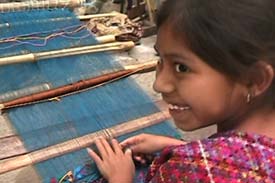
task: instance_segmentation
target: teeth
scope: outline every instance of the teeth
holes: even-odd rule
[[[168,103],[168,108],[172,110],[187,110],[191,108],[189,106],[185,106],[183,107],[175,105],[169,104]]]

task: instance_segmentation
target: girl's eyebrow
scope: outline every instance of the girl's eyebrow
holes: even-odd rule
[[[188,60],[188,57],[185,56],[181,54],[177,53],[168,53],[164,55],[167,57],[168,57],[176,59],[181,59]],[[153,46],[155,51],[156,51],[157,55],[159,55],[159,51],[158,50],[157,45],[155,45]]]
[[[163,56],[167,58],[175,59],[182,60],[187,60],[185,61],[189,60],[188,57],[185,56],[181,54],[177,53],[165,53]]]

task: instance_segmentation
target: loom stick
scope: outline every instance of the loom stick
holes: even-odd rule
[[[76,17],[81,21],[88,20],[92,18],[109,17],[117,16],[118,15],[122,13],[117,12],[113,11],[115,12],[107,13],[100,14],[86,15],[81,15]],[[76,18],[74,17],[59,17],[57,18],[51,18],[52,21],[59,20],[57,21],[66,20],[71,20]],[[0,29],[2,27],[7,27],[9,26],[8,23],[1,23],[0,25]],[[10,4],[10,3],[0,3],[0,7],[1,6],[3,6],[3,5],[4,4]],[[11,8],[13,6],[9,5]],[[0,13],[1,11],[1,7],[0,8]],[[5,6],[9,6],[8,5],[4,5]],[[7,9],[8,9],[9,8],[4,8]],[[37,2],[39,2],[38,0]],[[9,10],[5,10],[7,11]]]
[[[95,14],[89,15],[80,15],[76,17],[80,20],[88,20],[94,18],[109,17],[117,16],[117,15],[121,14],[121,13],[114,11],[110,13]]]
[[[120,42],[131,41],[136,42],[140,39],[137,35],[130,33],[120,33],[122,34],[111,35],[107,35],[95,37],[96,39],[100,44],[113,42],[117,41]]]
[[[126,50],[131,48],[134,47],[134,42],[130,41],[126,41],[128,42],[120,42],[108,43],[96,45],[87,46],[71,48],[42,52],[32,53],[20,55],[5,57],[0,58],[0,65],[17,64],[29,62],[33,62],[39,60],[55,58],[76,55],[92,53],[98,52],[109,51]]]
[[[51,0],[45,1],[45,0],[43,1],[34,1],[16,2],[4,3],[0,3],[0,11],[3,12],[8,12],[12,11],[28,9],[41,8],[72,8],[81,6],[86,1],[82,0]]]
[[[114,35],[103,35],[105,36],[101,36],[95,37],[98,42],[102,44],[105,43],[115,42],[116,40],[116,36]]]
[[[12,101],[16,99],[28,96],[42,92],[52,89],[54,88],[48,83],[45,83],[20,89],[17,90],[9,91],[5,93],[0,94],[0,111],[1,109],[1,103],[8,102]],[[138,64],[133,65],[129,65],[125,66],[124,67],[125,70],[136,69],[139,67],[141,68],[139,71],[139,73],[143,73],[152,71],[157,63],[157,60],[148,60],[148,61],[142,64],[136,65]]]
[[[38,93],[27,96],[22,97],[17,99],[5,102],[3,102],[0,106],[0,110],[2,110],[20,106],[25,105],[32,104],[35,102],[49,100],[71,94],[76,92],[79,91],[93,87],[94,88],[102,85],[128,76],[135,73],[145,70],[151,69],[155,67],[156,66],[156,62],[155,61],[143,64],[139,64],[134,67],[129,67],[129,69],[126,69],[109,73],[88,79],[83,80],[63,86],[57,88],[51,89]]]
[[[25,88],[12,91],[0,94],[0,102],[5,102],[9,101],[25,96],[32,94],[37,93],[48,90],[53,87],[48,83],[43,83],[43,84],[27,87]]]
[[[166,120],[170,118],[168,110],[163,112],[156,113],[145,117],[127,122],[96,132],[89,134],[58,144],[42,149],[23,155],[8,159],[4,160],[5,161],[0,162],[0,174],[20,168],[35,164],[49,159],[53,158],[91,146],[98,137],[102,138],[109,139],[118,137],[138,130],[144,128],[157,124]]]
[[[2,136],[0,136],[0,161],[13,157],[29,153],[29,152],[24,146],[23,142],[22,142],[20,137],[14,132],[12,133],[7,133],[6,135]],[[166,111],[167,109],[167,105],[164,101],[160,100],[161,101],[155,101],[154,104],[155,105],[159,108],[160,111]]]

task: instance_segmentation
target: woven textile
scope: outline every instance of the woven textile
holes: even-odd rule
[[[239,183],[270,183],[275,182],[275,140],[261,135],[238,132],[231,131],[231,132],[216,134],[205,140],[191,142],[185,145],[168,147],[164,150],[158,158],[156,158],[151,166],[145,182],[172,183],[182,182],[199,183]]]

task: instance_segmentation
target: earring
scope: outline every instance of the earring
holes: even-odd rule
[[[246,98],[246,102],[249,104],[251,102],[252,96],[250,92],[249,91]]]

